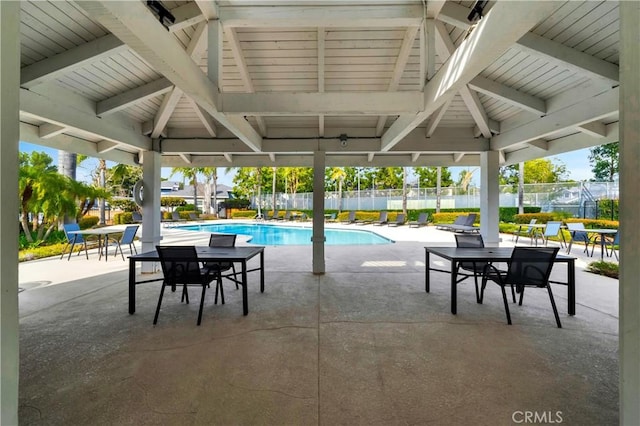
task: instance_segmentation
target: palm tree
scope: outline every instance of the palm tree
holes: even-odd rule
[[[199,169],[205,179],[205,188],[203,208],[204,213],[211,213],[211,200],[212,194],[214,198],[213,207],[214,213],[217,217],[218,212],[217,203],[217,167],[204,167]]]
[[[335,167],[331,169],[330,179],[338,182],[338,213],[340,213],[342,208],[342,191],[343,183],[346,177],[346,173],[344,169],[345,168]]]
[[[276,202],[276,191],[277,171],[277,167],[272,167],[273,174],[272,179],[272,205],[274,210],[275,210]]]
[[[402,206],[403,214],[407,215],[407,169],[408,168],[404,167],[402,168],[403,174],[403,179],[402,186],[403,184],[402,195]]]
[[[185,179],[187,179],[193,187],[193,198],[194,202],[193,203],[197,210],[197,184],[198,186],[197,176],[199,172],[199,168],[185,167],[176,167],[171,169],[171,177],[177,173],[181,173]]]

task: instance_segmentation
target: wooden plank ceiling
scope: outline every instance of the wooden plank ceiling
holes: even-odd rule
[[[481,151],[500,150],[502,163],[508,164],[618,140],[618,61],[619,21],[617,1],[490,2],[484,7],[482,19],[470,22],[468,17],[476,2],[403,0],[391,1],[328,0],[299,2],[242,0],[162,1],[176,20],[165,27],[154,12],[139,0],[118,2],[104,1],[21,1],[21,140],[131,164],[140,160],[145,149],[161,151],[164,166],[311,166],[313,151],[327,152],[327,165],[381,166],[478,165]]]

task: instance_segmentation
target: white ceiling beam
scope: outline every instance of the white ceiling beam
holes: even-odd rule
[[[387,90],[390,92],[394,92],[398,89],[400,81],[410,55],[419,27],[415,26],[416,27],[410,27],[405,30],[404,36],[394,68],[390,82]],[[384,129],[387,119],[387,115],[383,115],[378,118],[378,121],[376,127],[376,136],[380,136]]]
[[[506,160],[506,155],[504,151],[505,150],[501,150],[499,151],[498,152],[499,160],[499,164],[504,164]]]
[[[169,25],[167,29],[171,32],[174,32],[188,28],[208,19],[203,15],[197,3],[190,2],[172,9],[170,11],[175,18],[175,22]]]
[[[174,86],[170,81],[165,78],[161,78],[154,81],[98,102],[97,101],[96,112],[98,116],[102,117],[127,108],[140,102],[168,93]]]
[[[329,115],[394,115],[412,113],[417,113],[423,109],[424,98],[422,92],[414,91],[402,91],[400,92],[342,92],[302,93],[288,92],[284,93],[272,92],[250,93],[229,93],[221,94],[221,110],[225,113],[243,115],[262,115],[275,116],[282,115],[287,116],[324,114]]]
[[[365,8],[361,6],[323,6],[297,5],[287,6],[281,5],[277,7],[259,7],[253,8],[228,6],[220,7],[220,18],[226,27],[267,27],[271,28],[286,27],[309,27],[311,22],[316,27],[334,28],[338,27],[351,28],[357,27],[378,28],[419,26],[423,17],[422,5],[369,5]]]
[[[223,153],[223,155],[226,161],[230,163],[234,162],[233,161],[233,155],[228,153]]]
[[[39,136],[39,127],[28,123],[20,122],[20,140],[28,143],[59,150],[81,154],[97,158],[103,158],[107,160],[129,165],[136,165],[136,156],[135,154],[116,149],[108,151],[101,152],[97,149],[99,144],[79,138],[64,134],[61,134],[50,138],[44,139]]]
[[[438,125],[444,116],[446,112],[450,106],[453,98],[448,101],[441,107],[437,111],[433,113],[429,120],[425,129],[425,134],[427,137],[431,137],[435,131]]]
[[[426,69],[425,68],[426,75],[424,79],[421,83],[421,87],[435,75],[436,56],[435,41],[436,37],[435,32],[435,21],[432,19],[426,19],[423,28],[425,48],[427,51],[421,50],[421,58],[424,58]]]
[[[527,31],[517,43],[518,48],[566,68],[584,75],[588,75],[592,78],[607,80],[609,84],[617,84],[619,80],[619,69],[617,65],[608,62],[594,57],[559,43]],[[437,19],[466,30],[469,28],[469,22],[460,18],[472,10],[451,2],[446,3]]]
[[[619,141],[619,123],[617,122],[606,125],[607,135],[605,138],[595,137],[579,133],[559,138],[549,142],[549,149],[543,154],[546,156],[556,155],[581,149],[585,149],[604,144],[613,143]],[[533,159],[540,158],[540,150],[531,147],[517,150],[506,154],[506,165],[516,164],[520,162],[528,161]]]
[[[102,154],[103,153],[110,151],[117,148],[117,147],[121,145],[117,143],[112,141],[106,140],[101,140],[96,144],[96,148],[97,152]]]
[[[615,88],[591,98],[556,111],[545,116],[495,136],[491,139],[491,150],[505,149],[517,144],[531,141],[542,138],[547,139],[555,133],[571,128],[575,128],[583,124],[592,122],[609,116],[619,110],[619,89]]]
[[[318,92],[322,94],[325,90],[325,37],[326,31],[322,26],[317,29],[317,36],[318,72]],[[324,128],[325,122],[323,114],[319,114],[318,126],[319,130],[319,134],[322,138],[324,135]]]
[[[533,33],[526,33],[517,43],[519,49],[526,51],[539,57],[543,57],[548,60],[561,66],[592,78],[608,80],[607,83],[617,85],[619,82],[619,67],[613,64],[546,38],[537,35]]]
[[[489,140],[482,138],[474,138],[470,129],[439,129],[432,138],[426,138],[420,130],[413,131],[399,144],[394,147],[393,153],[421,153],[456,152],[477,153],[489,150]],[[346,147],[342,145],[339,137],[322,139],[296,139],[292,138],[282,139],[265,139],[263,148],[265,152],[280,154],[287,154],[304,152],[311,153],[315,151],[370,153],[373,147],[377,147],[379,143],[379,138],[350,138]],[[166,154],[176,154],[180,152],[185,152],[195,154],[216,154],[229,153],[236,154],[251,153],[252,151],[238,139],[212,139],[208,140],[198,137],[196,138],[181,138],[177,139],[167,138],[162,141],[162,152]]]
[[[235,30],[234,28],[226,28],[225,26],[224,31],[227,37],[227,40],[232,52],[237,67],[246,90],[249,93],[254,93],[255,91],[251,77]],[[267,135],[267,128],[263,118],[261,116],[253,114],[246,114],[249,115],[254,115],[259,129],[262,136]]]
[[[81,0],[76,2],[96,20],[129,46],[158,72],[184,91],[186,95],[194,100],[221,124],[255,150],[260,151],[262,138],[246,121],[227,117],[218,111],[218,92],[216,87],[184,50],[178,41],[159,23],[142,2],[85,1]]]
[[[179,156],[185,163],[190,164],[192,163],[192,156],[188,154],[182,153],[179,154]]]
[[[21,87],[26,88],[31,88],[35,86],[55,79],[87,65],[128,49],[128,47],[114,35],[109,34],[53,56],[22,68],[20,72],[21,76]]]
[[[420,157],[420,153],[419,152],[417,153],[412,153],[411,156],[411,161],[415,163],[419,158]]]
[[[151,134],[151,138],[157,138],[162,134],[178,103],[184,94],[184,90],[176,86],[165,96],[161,105],[154,118],[154,127]],[[199,62],[206,48],[207,22],[201,22],[192,35],[191,39],[185,51],[195,63]]]
[[[498,2],[492,8],[479,22],[474,30],[468,38],[464,40],[457,50],[441,68],[431,81],[425,85],[425,110],[413,116],[408,115],[400,116],[382,137],[381,150],[388,151],[408,133],[423,122],[428,117],[450,99],[464,86],[511,47],[522,35],[552,12],[559,6],[557,2]]]
[[[368,154],[354,155],[329,154],[325,156],[327,167],[396,167],[400,166],[415,167],[434,167],[438,166],[449,167],[471,167],[480,165],[480,155],[467,155],[459,163],[455,163],[450,154],[446,154],[426,156],[421,156],[417,162],[411,162],[411,154],[389,155],[376,155],[372,162],[368,162]],[[267,155],[263,155],[250,155],[234,157],[234,164],[230,166],[223,155],[216,155],[194,156],[190,166],[195,167],[313,167],[313,155],[286,155],[278,156],[275,165]],[[178,155],[162,157],[162,167],[183,167],[184,163]]]
[[[453,155],[453,159],[454,163],[459,163],[465,155],[465,153],[454,153]]]
[[[216,129],[216,124],[212,117],[197,104],[191,99],[189,99],[189,103],[190,103],[196,115],[204,126],[206,130],[209,135],[215,137],[217,132]]]
[[[426,8],[426,12],[427,18],[432,19],[438,17],[441,12],[442,8],[444,7],[447,2],[446,0],[429,0],[427,3]]]
[[[268,155],[270,160],[275,163],[276,159],[275,153],[269,153]]]
[[[123,143],[142,150],[151,150],[151,141],[141,133],[141,129],[131,127],[119,120],[113,120],[106,118],[99,118],[94,115],[92,110],[88,111],[84,108],[76,108],[56,98],[50,98],[42,94],[24,89],[20,89],[20,110],[32,116],[39,117],[58,126],[78,129],[102,138]]]
[[[585,123],[576,128],[583,133],[594,137],[599,138],[605,137],[607,132],[605,124],[599,121],[593,121],[595,122]]]
[[[549,147],[549,142],[543,139],[537,139],[530,141],[526,144],[529,146],[538,149],[542,151],[548,151]]]
[[[45,139],[50,138],[64,133],[68,131],[68,127],[58,125],[50,123],[44,123],[39,126],[39,137]]]
[[[474,90],[522,109],[529,111],[538,115],[542,115],[546,114],[546,105],[544,100],[517,90],[507,86],[485,78],[480,76],[477,76],[469,82],[469,87]]]
[[[369,163],[373,162],[375,154],[374,152],[371,152],[367,154],[367,160]]]
[[[462,29],[467,30],[471,27],[471,23],[467,18],[472,9],[463,6],[457,3],[451,1],[447,1],[441,9],[439,15],[437,16],[438,20],[449,24]]]
[[[461,87],[459,92],[472,117],[476,123],[482,135],[487,138],[491,137],[492,133],[489,124],[489,119],[483,106],[477,94],[473,92],[466,85]],[[436,49],[440,57],[446,60],[455,52],[455,47],[443,23],[439,22],[434,23],[436,35]]]
[[[214,20],[219,18],[219,12],[217,2],[214,0],[195,0],[196,4],[199,8],[204,17],[208,20]]]

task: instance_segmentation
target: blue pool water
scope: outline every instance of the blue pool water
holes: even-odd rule
[[[258,245],[311,245],[312,228],[308,227],[299,227],[253,223],[245,223],[243,224],[215,224],[178,226],[179,229],[205,232],[241,234],[251,236],[250,243]],[[331,229],[325,228],[326,245],[360,245],[389,244],[393,241],[370,231],[360,230],[353,230]]]

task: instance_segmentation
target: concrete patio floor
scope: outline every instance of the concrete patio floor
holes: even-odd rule
[[[546,291],[528,290],[523,306],[511,305],[513,325],[507,326],[499,287],[489,284],[483,305],[476,303],[472,279],[458,285],[458,315],[450,314],[449,275],[432,272],[430,294],[424,291],[424,245],[454,245],[453,233],[427,228],[361,226],[395,239],[396,244],[373,246],[326,246],[326,275],[315,276],[311,272],[311,246],[270,246],[265,249],[265,293],[259,293],[257,272],[249,275],[249,316],[242,316],[241,292],[225,282],[226,305],[213,305],[213,292],[208,292],[201,327],[196,326],[198,303],[181,304],[177,293],[166,293],[157,326],[151,325],[159,292],[159,283],[139,285],[136,315],[128,315],[127,264],[118,257],[99,262],[94,252],[87,261],[84,255],[27,262],[20,265],[20,411],[20,425],[209,425],[213,424],[354,425],[432,424],[441,425],[503,425],[523,423],[526,416],[569,425],[618,425],[618,281],[582,271],[591,258],[583,257],[579,247],[571,252],[577,256],[577,304],[575,317],[567,316],[567,287],[553,285],[563,327],[557,329]],[[164,228],[164,244],[206,244],[207,234]],[[563,265],[553,272],[563,279],[567,271]],[[447,266],[447,262],[432,255],[432,262]],[[503,245],[512,245],[509,236],[503,236]]]

